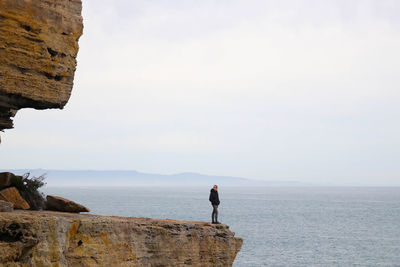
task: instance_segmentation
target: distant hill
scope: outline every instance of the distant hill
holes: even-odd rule
[[[145,173],[138,172],[133,170],[54,170],[36,169],[32,170],[24,169],[18,170],[0,170],[3,171],[9,171],[21,175],[28,172],[33,176],[39,176],[46,173],[46,181],[48,186],[211,186],[215,184],[222,186],[275,186],[298,185],[301,183],[293,182],[279,182],[252,180],[243,178],[226,176],[218,176],[206,175],[195,173],[183,173],[168,175]]]

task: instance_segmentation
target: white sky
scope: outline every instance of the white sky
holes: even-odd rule
[[[0,149],[0,168],[103,169],[126,169],[165,174],[185,171],[271,180],[291,180],[327,184],[400,185],[400,2],[395,0],[292,1],[188,0],[137,0],[83,0],[84,34],[81,38],[75,84],[70,101],[64,110],[21,110],[15,118],[15,129],[4,132]]]

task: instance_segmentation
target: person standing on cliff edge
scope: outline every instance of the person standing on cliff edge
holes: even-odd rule
[[[220,222],[218,220],[218,206],[220,203],[219,197],[218,194],[218,186],[216,185],[214,185],[212,189],[210,191],[209,201],[211,202],[213,208],[212,215],[212,223],[215,224],[220,224]]]

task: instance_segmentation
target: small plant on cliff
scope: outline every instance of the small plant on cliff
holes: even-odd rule
[[[45,185],[44,181],[46,177],[46,173],[41,175],[42,176],[29,178],[30,174],[31,173],[25,173],[25,174],[21,176],[17,176],[12,180],[12,184],[20,191],[31,193],[37,192],[39,188]]]
[[[20,193],[23,198],[28,202],[32,210],[40,210],[44,208],[44,195],[38,191],[39,188],[45,185],[44,181],[46,177],[46,174],[43,174],[38,177],[33,176],[33,177],[29,179],[30,173],[26,173],[21,176],[15,176],[12,181],[12,185],[16,187]]]

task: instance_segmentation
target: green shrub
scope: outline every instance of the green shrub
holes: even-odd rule
[[[38,191],[39,188],[45,185],[44,181],[46,177],[46,174],[43,174],[38,177],[29,178],[30,173],[26,173],[21,176],[16,176],[11,180],[12,185],[16,187],[20,193],[23,198],[28,202],[32,210],[40,210],[44,208],[44,195]]]

